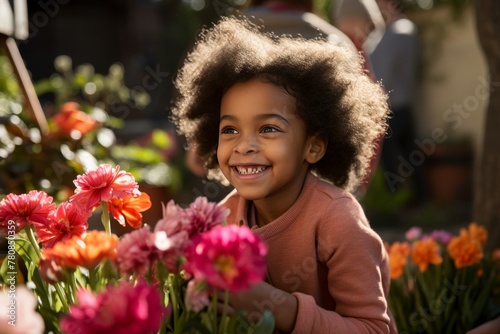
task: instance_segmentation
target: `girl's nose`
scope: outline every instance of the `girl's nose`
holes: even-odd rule
[[[257,142],[255,138],[250,136],[246,136],[241,138],[235,146],[234,148],[234,152],[240,154],[245,155],[258,152],[258,146]]]

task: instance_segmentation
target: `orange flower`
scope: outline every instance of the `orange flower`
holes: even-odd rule
[[[59,113],[53,118],[54,123],[56,123],[62,133],[75,139],[79,139],[82,136],[94,129],[97,125],[96,120],[84,112],[79,109],[79,105],[74,102],[68,102],[63,104],[61,108]]]
[[[410,248],[408,243],[404,242],[402,243],[398,242],[394,242],[389,249],[389,257],[390,275],[391,279],[396,279],[400,277],[403,273],[407,263],[407,258],[410,253]]]
[[[125,220],[132,228],[138,228],[142,226],[142,216],[141,212],[148,210],[152,204],[150,198],[148,194],[143,191],[140,196],[129,196],[122,198],[112,198],[108,203],[108,207],[110,212],[117,221],[123,226],[125,226]]]
[[[75,236],[70,239],[57,243],[53,248],[43,250],[42,257],[46,260],[54,259],[56,263],[65,268],[73,269],[80,266],[92,269],[104,259],[107,258],[113,261],[116,257],[116,247],[119,240],[117,236],[113,234],[109,235],[102,231],[92,230],[82,237],[82,238]]]
[[[483,247],[486,244],[488,233],[484,227],[480,226],[475,223],[470,223],[467,231],[470,236],[475,239],[479,241]]]
[[[458,269],[464,267],[470,266],[474,264],[479,263],[483,257],[483,252],[482,245],[480,240],[474,237],[464,229],[462,229],[459,236],[453,238],[447,246],[447,250],[450,256],[454,261],[455,267]]]
[[[425,272],[430,262],[435,265],[441,264],[443,260],[439,252],[439,248],[437,243],[432,239],[428,238],[428,239],[419,240],[414,243],[411,255],[412,262],[418,265],[420,272]]]

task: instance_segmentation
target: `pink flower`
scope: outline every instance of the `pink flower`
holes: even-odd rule
[[[419,227],[411,227],[405,234],[405,236],[406,240],[411,242],[412,241],[418,240],[422,235],[422,229]]]
[[[80,237],[84,234],[88,227],[87,216],[76,206],[69,202],[64,202],[59,205],[55,214],[50,219],[43,223],[34,223],[38,239],[42,244],[43,248],[51,248],[58,242],[70,239],[73,236],[78,236]]]
[[[172,237],[173,235],[182,231],[190,231],[190,223],[189,218],[186,214],[185,210],[178,206],[172,199],[166,204],[168,205],[163,205],[163,217],[159,220],[155,226],[155,231],[162,231],[166,233],[168,237]]]
[[[140,195],[137,183],[132,175],[128,172],[120,171],[118,165],[113,169],[111,165],[107,164],[101,164],[96,169],[87,171],[84,175],[77,175],[77,179],[73,181],[76,187],[75,193],[71,196],[70,200],[82,206],[83,210],[90,211],[99,205],[102,201],[107,202],[111,199],[116,198],[122,198],[128,196],[136,196]]]
[[[35,223],[45,224],[50,218],[56,205],[52,201],[53,199],[44,192],[33,190],[26,194],[17,195],[15,194],[8,194],[0,203],[0,231],[7,235],[10,226],[15,226],[15,233],[20,232],[27,225]],[[10,225],[9,221],[13,221],[15,225]]]
[[[241,290],[248,289],[251,285],[259,282],[263,280],[266,270],[265,257],[267,250],[263,241],[247,227],[233,225],[225,226],[219,225],[206,233],[195,236],[191,245],[187,251],[186,258],[186,271],[192,274],[196,280],[205,280],[211,287],[224,290],[228,289],[233,292]]]
[[[123,282],[116,286],[110,286],[104,291],[96,295],[89,291],[79,290],[77,294],[78,303],[70,307],[70,313],[60,321],[60,326],[63,333],[74,334],[138,334],[157,333],[163,317],[167,314],[167,310],[163,306],[158,289],[141,282],[134,286],[127,282]]]
[[[199,196],[185,211],[185,213],[190,222],[190,235],[196,234],[200,234],[208,231],[217,225],[221,224],[227,217],[230,211],[217,205],[217,203],[212,202],[208,202],[206,197]]]
[[[171,272],[176,272],[179,268],[179,258],[190,241],[189,236],[189,221],[184,209],[175,204],[172,199],[168,204],[163,206],[163,217],[157,223],[154,230],[155,236],[155,244],[158,249],[160,258],[166,266]]]
[[[155,235],[150,230],[147,225],[139,229],[126,234],[122,237],[117,246],[117,261],[121,274],[131,275],[135,273],[142,275],[146,274],[149,268],[158,257],[158,253],[155,244]]]
[[[209,305],[210,302],[207,289],[206,284],[195,279],[190,280],[186,288],[185,303],[187,310],[192,311],[196,313],[200,312],[202,309]]]
[[[9,334],[40,334],[44,333],[45,327],[44,322],[40,314],[36,312],[37,302],[35,295],[24,286],[18,285],[15,292],[15,304],[12,304],[13,297],[9,295],[9,290],[0,291],[0,333]],[[13,323],[9,324],[12,320],[11,315],[16,315]]]
[[[453,237],[453,236],[450,232],[443,230],[435,230],[431,232],[430,237],[431,238],[435,240],[437,242],[439,242],[445,245],[449,245],[448,244],[451,240]]]

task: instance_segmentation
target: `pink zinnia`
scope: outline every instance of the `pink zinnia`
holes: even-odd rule
[[[117,261],[121,274],[131,275],[135,273],[142,275],[146,274],[151,265],[158,257],[158,253],[155,244],[155,235],[150,230],[148,225],[126,234],[122,237],[117,246]]]
[[[248,289],[250,286],[263,280],[266,271],[265,256],[267,252],[266,246],[260,238],[247,227],[233,225],[225,226],[219,225],[206,233],[195,236],[192,243],[187,252],[186,258],[186,270],[199,280],[205,280],[211,287],[224,290],[228,289],[233,292]]]
[[[190,235],[199,234],[206,232],[225,221],[229,213],[228,209],[218,206],[218,204],[213,202],[208,202],[206,197],[199,196],[185,211],[185,213],[190,222]]]
[[[179,268],[179,259],[183,254],[184,249],[186,248],[190,241],[189,236],[190,224],[185,210],[180,207],[172,200],[170,200],[167,205],[163,205],[163,218],[159,220],[155,226],[154,232],[155,234],[155,244],[159,252],[160,258],[166,266],[171,272],[177,272]]]
[[[116,198],[122,198],[128,196],[136,196],[140,195],[138,185],[133,176],[129,172],[121,171],[119,165],[113,169],[111,165],[107,164],[101,164],[96,169],[87,171],[84,175],[77,175],[77,179],[73,181],[76,187],[75,194],[71,196],[70,200],[82,206],[83,210],[90,211],[99,205],[102,201],[107,202],[111,199]]]
[[[154,287],[140,281],[135,287],[128,282],[123,282],[116,286],[110,286],[104,291],[96,295],[89,291],[79,290],[77,294],[78,303],[70,307],[70,313],[60,321],[60,327],[63,333],[72,334],[76,333],[83,334],[140,334],[157,333],[163,317],[167,315],[167,309],[163,306],[159,291]]]
[[[45,192],[33,190],[26,194],[17,195],[15,194],[8,194],[0,203],[0,231],[7,235],[9,226],[9,221],[14,221],[15,233],[20,232],[27,225],[35,223],[46,224],[53,212],[56,206],[52,201],[52,197],[48,196]]]
[[[43,223],[34,223],[38,239],[42,244],[43,248],[51,248],[58,242],[70,239],[73,236],[82,236],[88,228],[87,216],[76,206],[69,202],[64,202],[59,205],[55,214],[50,219]]]

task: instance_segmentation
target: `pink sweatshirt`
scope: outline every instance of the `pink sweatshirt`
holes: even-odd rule
[[[262,237],[268,245],[267,266],[268,273],[267,277],[268,283],[279,289],[294,294],[298,301],[298,312],[293,333],[300,334],[313,334],[397,333],[396,327],[388,309],[387,300],[390,280],[389,276],[388,257],[380,237],[371,229],[361,207],[351,194],[339,188],[320,180],[312,174],[308,174],[302,191],[296,202],[281,216],[263,227],[253,226],[252,229]],[[220,204],[232,210],[227,220],[231,223],[248,225],[248,202],[234,191]]]

